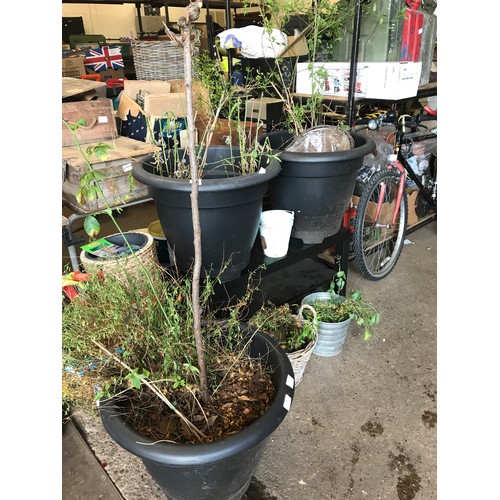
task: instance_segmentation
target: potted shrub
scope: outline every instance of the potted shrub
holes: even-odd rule
[[[226,320],[217,319],[210,306],[214,280],[209,276],[201,283],[201,230],[197,206],[198,166],[194,161],[195,149],[192,141],[190,147],[192,189],[191,198],[195,256],[191,275],[170,273],[161,268],[149,269],[137,258],[137,265],[143,270],[144,280],[128,273],[126,279],[104,272],[88,276],[78,285],[79,293],[63,309],[63,387],[65,399],[91,407],[98,400],[98,412],[108,433],[122,447],[141,458],[148,470],[169,498],[184,499],[240,499],[248,487],[267,439],[285,418],[293,399],[294,385],[293,369],[286,354],[273,339],[264,333],[253,330],[238,320],[246,302],[227,307]],[[187,16],[180,19],[183,46],[189,62],[191,24],[199,14],[199,3],[191,2],[187,9]],[[99,230],[96,218],[90,215],[83,225],[87,232],[94,237]],[[192,106],[188,106],[188,127],[193,133],[194,125]],[[186,72],[188,103],[190,98],[189,67]],[[123,236],[107,202],[107,212]],[[124,237],[134,259],[136,253]]]
[[[308,59],[313,85],[312,94],[307,98],[297,99],[291,86],[286,84],[289,77],[282,71],[279,56],[273,73],[256,75],[256,80],[265,87],[272,89],[273,96],[283,101],[283,112],[286,118],[282,130],[268,132],[260,138],[263,143],[267,140],[273,149],[280,152],[281,172],[270,184],[270,196],[272,208],[292,211],[296,214],[291,236],[300,239],[306,244],[319,244],[325,238],[338,232],[355,187],[357,172],[363,163],[363,158],[376,148],[372,140],[360,134],[349,132],[347,126],[324,126],[323,105],[321,91],[327,75],[323,69],[313,69],[315,62],[329,56],[332,46],[341,34],[347,20],[352,19],[353,5],[348,1],[331,2],[327,0],[318,0],[311,2],[297,2],[289,0],[273,0],[261,5],[261,15],[264,26],[270,31],[274,28],[281,29],[293,14],[300,15],[309,22],[306,38],[309,51]],[[309,142],[313,148],[294,147],[292,143],[302,139],[303,134],[315,136]],[[347,148],[341,148],[331,138],[332,134],[339,136],[342,142],[348,141]]]
[[[249,325],[270,335],[284,350],[287,354],[294,370],[296,387],[301,382],[306,368],[318,340],[316,314],[314,308],[307,304],[300,306],[297,312],[293,312],[293,307],[287,304],[276,305],[268,301],[257,310],[248,321]],[[309,310],[309,318],[303,315],[304,310]]]
[[[221,322],[210,308],[210,285],[206,284],[201,297],[203,341],[210,398],[203,403],[195,338],[193,333],[194,309],[191,297],[192,282],[159,268],[148,274],[154,288],[135,278],[125,280],[112,273],[103,272],[78,285],[79,296],[63,308],[63,392],[65,400],[71,402],[76,409],[82,408],[99,413],[106,430],[117,443],[141,459],[152,476],[169,498],[185,499],[200,498],[240,498],[248,486],[268,438],[284,419],[293,399],[293,370],[285,353],[269,336],[238,322],[236,308],[230,309],[234,320]]]
[[[229,281],[240,276],[242,270],[248,265],[251,253],[258,231],[264,196],[268,190],[269,181],[278,175],[281,168],[277,159],[264,155],[258,155],[253,165],[246,171],[241,161],[244,156],[239,148],[231,146],[212,146],[198,151],[194,161],[202,163],[204,167],[200,175],[201,182],[198,187],[200,223],[203,232],[202,257],[204,272],[213,277],[219,276],[222,281]],[[154,199],[160,222],[167,241],[171,261],[183,272],[190,271],[194,258],[191,201],[191,178],[174,177],[179,174],[177,152],[187,162],[191,162],[191,155],[185,150],[169,151],[166,157],[166,169],[160,170],[153,156],[134,165],[133,175],[135,179],[147,186],[150,195]],[[200,155],[206,155],[202,160]]]
[[[322,356],[334,356],[342,352],[352,319],[364,329],[364,341],[369,340],[373,333],[373,327],[380,322],[380,314],[374,306],[363,298],[362,293],[358,290],[351,290],[346,297],[337,294],[336,290],[342,290],[345,285],[345,275],[344,271],[338,271],[331,283],[329,290],[325,292],[313,292],[302,299],[301,304],[308,304],[315,308],[318,332],[318,341],[313,353]]]
[[[191,201],[192,166],[197,165],[198,207],[203,238],[201,259],[204,273],[228,281],[237,278],[249,263],[251,251],[257,237],[264,196],[268,192],[269,182],[279,174],[281,168],[280,163],[273,153],[258,142],[258,126],[250,127],[241,112],[251,89],[239,87],[225,80],[219,62],[205,57],[194,67],[198,92],[196,107],[205,116],[198,120],[198,144],[194,146],[196,134],[194,121],[189,128],[189,141],[193,143],[193,153],[175,144],[151,155],[133,166],[133,177],[147,186],[150,196],[154,199],[160,222],[167,241],[171,261],[183,272],[190,271],[194,261]],[[213,137],[219,130],[223,119],[228,132],[228,145],[212,145]],[[189,75],[186,71],[186,89],[192,71],[189,63]]]

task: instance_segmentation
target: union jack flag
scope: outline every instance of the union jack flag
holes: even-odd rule
[[[117,46],[112,47],[108,46],[104,46],[100,48],[90,49],[86,49],[84,64],[91,70],[97,72],[109,69],[119,69],[124,67],[123,57],[121,53],[121,48]]]

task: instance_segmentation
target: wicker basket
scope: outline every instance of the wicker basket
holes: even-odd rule
[[[92,274],[99,272],[115,274],[119,278],[125,280],[131,279],[140,280],[145,279],[144,271],[133,255],[128,254],[115,258],[103,259],[92,256],[83,250],[80,255],[80,261],[84,269],[87,273]],[[159,267],[156,249],[155,240],[150,234],[142,232],[129,232],[124,233],[128,241],[132,243],[131,238],[140,238],[142,241],[146,240],[145,244],[134,254],[146,268],[149,272]],[[105,238],[112,240],[116,238],[123,242],[122,236],[118,233]],[[130,234],[131,239],[127,237]]]
[[[315,339],[309,343],[306,347],[292,353],[288,353],[288,357],[292,365],[294,371],[295,383],[296,387],[301,382],[307,365],[310,359],[318,340],[318,335],[316,327],[314,330],[315,335]],[[302,313],[304,309],[308,309],[312,312],[315,326],[316,324],[316,312],[314,308],[307,304],[303,304],[300,308],[297,314],[297,321],[305,323],[306,321],[303,317]]]
[[[157,41],[132,41],[132,47],[134,64],[137,80],[165,80],[184,79],[184,74],[183,51],[174,42],[170,41],[159,40]]]

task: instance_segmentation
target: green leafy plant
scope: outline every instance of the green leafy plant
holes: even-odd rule
[[[338,271],[331,283],[328,291],[331,297],[330,300],[317,300],[311,303],[316,312],[318,321],[329,323],[336,323],[344,321],[350,318],[356,321],[356,324],[363,328],[365,341],[369,340],[373,334],[374,326],[380,323],[380,314],[376,308],[369,302],[363,299],[362,293],[358,290],[351,290],[345,298],[337,294],[336,290],[340,291],[344,289],[346,283],[344,271]]]
[[[285,127],[297,135],[312,127],[324,124],[323,99],[321,92],[328,74],[323,69],[315,67],[314,62],[332,60],[331,53],[334,45],[341,40],[347,24],[352,22],[354,11],[354,5],[348,0],[339,0],[335,2],[328,0],[298,0],[267,0],[258,4],[263,25],[268,33],[272,33],[272,29],[282,30],[292,16],[297,16],[303,19],[309,26],[304,30],[308,51],[308,70],[311,74],[312,84],[312,94],[306,98],[298,99],[293,93],[293,85],[289,83],[290,76],[285,71],[284,58],[276,54],[276,63],[272,71],[258,73],[253,80],[258,88],[271,89],[272,94],[283,101],[283,109],[285,116]],[[246,3],[244,11],[256,6],[250,3]],[[291,79],[295,79],[296,69],[293,65]],[[251,75],[246,75],[249,80]]]
[[[206,159],[208,149],[212,143],[214,134],[227,128],[226,146],[234,145],[233,138],[236,138],[235,151],[238,147],[238,152],[226,160],[228,176],[256,174],[261,167],[265,168],[272,158],[278,158],[266,144],[260,144],[258,140],[259,131],[262,127],[262,121],[252,122],[246,114],[246,103],[258,90],[261,84],[257,81],[241,87],[225,79],[220,59],[212,59],[207,52],[193,53],[193,85],[196,89],[196,94],[193,98],[193,104],[197,111],[197,118],[203,126],[195,150],[195,161],[198,166],[198,179],[211,172]],[[187,160],[188,148],[181,148],[178,140],[174,138],[172,144],[167,144],[160,133],[160,137],[155,143],[162,148],[154,154],[154,166],[161,174],[181,179],[192,179],[191,165]],[[162,118],[166,123],[175,121],[175,117],[166,116]],[[153,138],[152,124],[148,124],[149,135]]]
[[[145,381],[153,381],[160,392],[182,407],[184,398],[192,399],[187,389],[182,394],[179,387],[193,387],[197,385],[199,374],[193,328],[193,309],[191,301],[191,280],[181,279],[172,272],[160,268],[150,273],[153,289],[131,276],[125,280],[111,273],[90,276],[88,281],[78,285],[79,296],[64,307],[62,340],[63,358],[63,391],[66,397],[89,411],[95,410],[94,399],[132,389],[141,389]],[[212,365],[222,345],[219,339],[224,338],[233,343],[241,340],[238,321],[226,322],[226,330],[221,334],[222,325],[210,310],[211,284],[207,282],[201,296],[207,346],[208,367]],[[218,341],[210,346],[210,336],[216,337]],[[211,373],[208,378],[215,379]]]
[[[286,303],[281,305],[276,305],[268,301],[250,318],[249,323],[250,325],[267,333],[277,341],[287,353],[292,353],[304,348],[316,338],[316,322],[313,316],[305,319],[293,311],[299,307],[294,307]]]

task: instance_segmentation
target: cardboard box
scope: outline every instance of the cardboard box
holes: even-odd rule
[[[86,74],[84,62],[84,56],[77,56],[73,57],[62,58],[62,77],[69,77],[78,78],[82,75]]]
[[[169,93],[171,88],[171,84],[165,80],[128,80],[124,82],[124,93],[130,97],[135,100],[138,94],[142,92],[149,92],[153,94],[164,93]]]
[[[76,123],[80,120],[85,120],[86,125],[78,127],[76,131],[76,136],[80,144],[86,144],[92,142],[106,141],[117,137],[118,135],[112,100],[108,98],[100,98],[87,101],[62,102],[62,119],[71,125]],[[62,122],[62,146],[75,146],[75,141],[73,135],[66,125]]]
[[[89,158],[90,162],[95,171],[103,175],[104,179],[98,183],[111,207],[140,198],[148,196],[148,188],[131,177],[132,164],[142,160],[159,148],[152,145],[125,137],[119,136],[111,141],[105,141],[114,147],[109,150],[107,161],[102,161],[92,154]],[[106,208],[104,200],[100,197],[93,200],[86,200],[80,203],[76,196],[80,188],[80,182],[82,175],[88,171],[88,167],[76,146],[62,147],[62,157],[65,167],[62,188],[62,196],[64,203],[78,213],[91,213]],[[95,146],[97,141],[86,146]]]
[[[422,62],[359,62],[357,66],[355,96],[372,99],[379,99],[396,100],[415,96],[418,91]],[[330,63],[314,63],[313,71],[321,68],[325,70],[328,75],[319,91],[321,95],[329,96],[344,97],[348,96],[350,76],[350,62],[332,62]],[[312,94],[312,83],[311,72],[308,67],[309,63],[297,63],[296,92],[300,94]]]
[[[186,116],[185,92],[181,91],[185,88],[177,81],[168,82],[170,81],[153,80],[149,81],[143,80],[125,80],[124,85],[124,92],[120,101],[117,114],[122,120],[126,118],[126,108],[134,108],[134,116],[137,116],[136,111],[141,112],[153,120],[165,116],[172,118],[182,118]],[[142,106],[137,100],[142,100]]]
[[[185,98],[185,85],[184,80],[125,80],[116,115],[121,121],[121,134],[151,143],[159,138],[160,129],[164,124],[165,118],[172,120],[186,117]],[[202,95],[203,90],[194,82],[193,87],[193,97],[198,118],[207,117],[196,96]],[[178,135],[182,148],[187,145],[187,132],[181,130]],[[153,131],[154,138],[150,135],[149,130]]]
[[[369,71],[366,98],[390,99],[399,99],[416,96],[417,95],[422,67],[422,62],[396,62],[394,63],[363,63],[369,65],[368,70]]]
[[[144,96],[144,104],[143,108],[145,114],[151,117],[158,118],[165,116],[172,118],[182,118],[187,116],[185,93],[179,93],[169,92],[171,93],[157,94],[146,93]]]
[[[88,72],[88,74],[99,74],[100,76],[101,82],[106,82],[110,79],[121,79],[125,78],[124,70],[121,68],[117,69],[111,69],[105,70],[98,72]]]
[[[268,97],[263,97],[261,98],[256,98],[248,99],[246,103],[246,118],[249,120],[260,120],[266,123],[266,130],[271,130],[273,126],[282,122],[285,120],[283,109],[284,102],[280,99]]]
[[[396,202],[394,199],[391,203],[383,203],[381,209],[378,221],[382,224],[388,224],[391,222]],[[367,211],[367,215],[372,217],[372,221],[375,217],[377,207],[377,203],[369,201]],[[353,195],[351,199],[354,206],[357,207],[359,202],[359,197]]]
[[[278,57],[295,57],[304,56],[309,54],[306,38],[307,33],[310,31],[310,26],[309,29],[304,30],[297,38],[290,36],[287,37],[288,41],[288,45],[282,52]]]
[[[214,131],[210,145],[228,145],[228,143],[234,146],[239,146],[239,137],[235,124],[230,127],[229,120],[220,118],[218,121]],[[255,143],[256,137],[262,134],[262,126],[257,128],[258,123],[256,122],[246,121],[245,126],[246,145],[250,147]],[[206,118],[201,117],[197,117],[195,124],[198,136],[202,140],[205,136],[208,122]]]
[[[408,216],[407,227],[411,227],[419,222],[419,218],[416,213],[416,199],[420,189],[410,188],[406,188],[408,203]],[[381,214],[379,218],[379,221],[384,224],[389,223],[394,210],[395,200],[391,204],[385,203],[382,205]],[[368,202],[368,208],[367,213],[373,216],[376,212],[376,202]],[[359,197],[352,195],[352,202],[356,207],[359,202]]]
[[[419,222],[419,218],[416,213],[416,200],[420,189],[412,188],[406,188],[408,203],[408,221],[407,226],[410,227],[418,223]]]
[[[173,123],[178,117],[183,118],[183,114],[179,113],[180,107],[176,109],[174,105],[170,104],[168,106],[171,111],[163,113],[160,112],[169,101],[168,96],[171,94],[158,94],[146,95],[144,101],[144,108],[128,95],[122,91],[116,114],[120,121],[120,134],[134,139],[150,143],[154,143],[159,140],[161,132],[167,125],[167,121]],[[180,131],[178,135],[181,142],[181,147],[185,147],[187,137],[185,131]],[[170,99],[175,99],[176,93]]]

